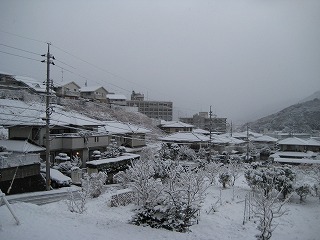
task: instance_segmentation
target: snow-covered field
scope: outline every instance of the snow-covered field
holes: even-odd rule
[[[64,200],[58,202],[40,206],[27,203],[17,203],[11,205],[22,224],[17,226],[14,219],[5,205],[0,207],[0,240],[7,240],[44,240],[57,239],[61,240],[100,239],[116,240],[125,239],[135,240],[152,239],[184,240],[235,239],[255,239],[257,223],[254,218],[243,225],[244,199],[249,190],[243,178],[239,178],[236,183],[234,201],[232,188],[222,190],[219,185],[211,187],[202,208],[198,224],[193,225],[188,233],[180,233],[159,229],[153,229],[149,227],[136,226],[128,223],[133,213],[133,205],[122,207],[110,207],[110,197],[117,189],[110,188],[98,198],[89,200],[87,204],[87,210],[84,214],[71,213]],[[293,195],[292,199],[286,206],[289,210],[288,214],[274,221],[279,223],[271,239],[305,240],[320,239],[320,204],[318,198],[308,196],[305,203],[300,204],[298,195]],[[217,212],[206,213],[211,209],[212,204],[217,202],[221,191],[222,201],[217,203]]]

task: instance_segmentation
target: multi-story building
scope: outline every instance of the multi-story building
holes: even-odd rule
[[[155,119],[159,119],[168,121],[172,121],[173,111],[173,103],[168,101],[145,101],[144,99],[144,95],[140,93],[136,93],[133,91],[131,95],[131,100],[127,101],[127,106],[133,107],[137,107],[139,112],[144,114],[149,117]]]
[[[183,118],[178,119],[182,122],[190,124],[202,129],[210,131],[218,133],[225,133],[227,128],[227,118],[222,118],[214,117],[210,118],[208,112],[199,112],[199,114],[196,114],[192,116],[194,117],[184,118]]]

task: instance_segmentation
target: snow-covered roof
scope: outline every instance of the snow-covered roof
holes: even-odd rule
[[[71,183],[71,178],[63,174],[59,171],[55,169],[51,168],[50,169],[50,178],[58,182],[59,183],[65,183],[63,182]],[[45,169],[43,168],[42,167],[41,172],[45,173]]]
[[[30,77],[24,76],[14,76],[14,78],[18,81],[20,81],[24,83],[30,87],[31,88],[38,92],[46,92],[46,86],[41,82],[37,80]]]
[[[44,126],[46,113],[45,112],[45,105],[38,103],[32,103],[28,104],[24,102],[16,100],[4,99],[0,99],[0,114],[1,116],[0,121],[0,125],[6,126],[17,125],[22,125],[27,126],[31,125],[36,126],[34,125]],[[54,125],[65,126],[71,125],[82,126],[99,126],[103,125],[103,122],[90,118],[75,112],[68,112],[63,110],[61,106],[55,105],[57,106],[53,106],[53,110],[50,116],[50,124]]]
[[[279,141],[278,144],[281,145],[300,145],[304,146],[308,144],[307,143],[305,140],[295,137],[289,137],[291,138],[287,138]]]
[[[289,163],[294,163],[311,164],[320,164],[320,160],[312,159],[302,158],[304,159],[290,158],[276,158],[275,157],[274,162]]]
[[[279,151],[271,155],[270,156],[270,157],[275,158],[283,157],[284,158],[309,158],[316,157],[317,155],[317,154],[311,151],[305,152],[300,152],[284,151]]]
[[[245,143],[245,141],[229,136],[225,136],[213,134],[211,135],[212,137],[212,143],[221,144],[234,144],[236,145]]]
[[[278,139],[265,135],[260,136],[255,138],[250,138],[251,141],[256,142],[277,142],[278,140]]]
[[[211,133],[209,131],[198,128],[197,129],[193,129],[192,133],[193,132],[195,133],[207,135]]]
[[[0,125],[6,126],[13,125],[45,125],[45,123],[41,118],[41,114],[45,112],[45,105],[41,108],[38,103],[34,103],[28,104],[22,101],[6,99],[0,99],[0,107],[1,105],[0,112],[1,117],[0,120]]]
[[[278,144],[281,145],[289,145],[306,146],[320,146],[320,142],[312,138],[308,139],[307,140],[295,137],[291,137],[279,141]]]
[[[201,134],[199,134],[191,132],[177,132],[179,133],[174,133],[168,136],[159,138],[159,140],[165,141],[180,142],[186,142],[190,143],[195,142],[209,142],[210,140],[210,138]]]
[[[104,87],[100,86],[93,86],[91,87],[84,87],[80,88],[80,92],[93,92],[101,88],[105,90],[106,91],[107,91]]]
[[[127,153],[123,155],[118,157],[113,158],[109,158],[97,160],[90,161],[86,162],[87,166],[89,165],[98,166],[102,164],[112,163],[120,161],[133,159],[140,158],[140,155],[136,154]]]
[[[185,123],[178,121],[161,121],[161,127],[164,128],[193,128],[194,126],[190,124]]]
[[[61,87],[65,86],[69,84],[73,84],[77,86],[79,89],[80,87],[76,82],[72,81],[68,81],[68,82],[55,83],[55,84],[57,87]]]
[[[69,125],[82,126],[101,126],[105,124],[103,122],[83,115],[76,112],[69,112],[65,111],[57,106],[56,106],[51,116],[50,117],[50,123],[54,125],[65,126]],[[43,117],[44,118],[45,117],[45,113],[44,112]]]
[[[27,140],[0,140],[0,146],[1,146],[5,147],[7,151],[14,152],[27,153],[34,152],[38,152],[45,151],[45,148],[29,143]]]
[[[320,146],[320,141],[317,140],[313,138],[311,138],[307,140],[306,139],[308,146]]]
[[[98,132],[107,132],[111,134],[119,134],[138,133],[149,133],[150,131],[150,130],[143,128],[139,126],[128,123],[124,123],[117,121],[104,121],[102,126],[98,128]]]
[[[127,99],[126,96],[119,94],[107,94],[107,98],[113,100],[126,100]]]

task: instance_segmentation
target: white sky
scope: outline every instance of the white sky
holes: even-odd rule
[[[320,0],[154,0],[62,1],[17,1],[1,0],[0,5],[0,71],[33,77],[42,81],[46,79],[46,66],[42,63],[6,54],[4,52],[42,60],[40,56],[11,48],[13,47],[41,54],[46,53],[47,49],[46,42],[52,42],[51,51],[56,59],[55,63],[64,68],[63,82],[74,81],[84,86],[86,76],[89,86],[102,85],[109,91],[125,95],[129,98],[132,90],[144,93],[147,99],[173,101],[175,116],[185,117],[201,111],[209,111],[210,104],[216,116],[225,117],[235,122],[250,120],[278,110],[302,99],[320,89]],[[52,66],[51,77],[57,85],[62,81],[61,68]]]

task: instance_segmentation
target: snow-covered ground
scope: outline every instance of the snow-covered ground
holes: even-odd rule
[[[249,188],[245,183],[243,178],[239,178],[236,183],[234,199],[232,201],[232,188],[222,190],[219,185],[210,188],[202,209],[199,219],[199,223],[190,228],[191,232],[185,233],[180,233],[159,229],[153,229],[149,227],[136,226],[128,223],[132,215],[134,206],[130,205],[123,207],[110,207],[110,196],[117,190],[114,188],[110,188],[102,195],[98,198],[89,200],[87,204],[87,211],[82,214],[72,213],[69,211],[65,201],[58,202],[40,206],[27,203],[16,203],[11,205],[22,224],[17,226],[14,219],[5,205],[0,207],[0,240],[14,240],[18,239],[29,240],[57,239],[61,240],[100,239],[116,240],[125,239],[135,240],[152,239],[184,240],[235,239],[244,239],[248,240],[253,239],[258,232],[255,221],[257,219],[252,219],[243,225],[244,199],[245,195],[249,192]],[[288,214],[276,220],[279,224],[275,230],[272,239],[282,239],[312,240],[320,239],[320,203],[318,198],[308,196],[305,203],[300,204],[298,196],[294,195],[291,200],[286,206],[289,210]],[[222,201],[216,204],[217,208],[216,212],[207,213],[211,208],[212,204],[217,202],[221,191]]]

